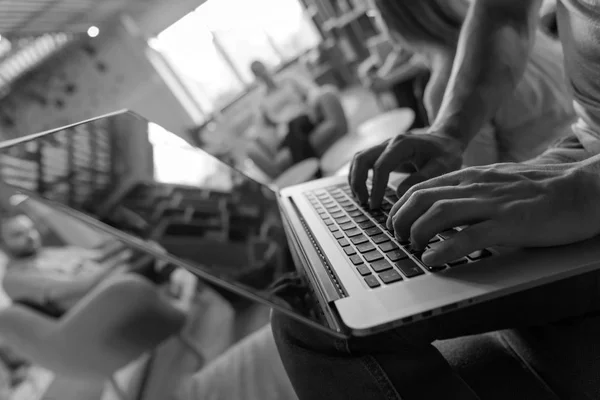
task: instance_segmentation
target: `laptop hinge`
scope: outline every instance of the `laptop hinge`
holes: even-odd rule
[[[289,229],[290,233],[293,237],[294,246],[302,258],[304,263],[312,266],[306,270],[312,274],[311,280],[316,280],[324,298],[329,303],[348,296],[346,292],[321,248],[314,238],[312,233],[298,209],[292,198],[285,198],[280,204],[285,207],[287,205],[291,206],[283,213],[287,223],[290,227],[302,225],[302,233],[306,234],[304,238],[299,237],[296,229]],[[289,219],[289,213],[291,207],[297,220],[295,225]]]

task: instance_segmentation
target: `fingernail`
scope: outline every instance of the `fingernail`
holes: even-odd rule
[[[422,256],[421,260],[427,265],[434,265],[436,260],[435,260],[437,253],[433,250],[427,250]]]

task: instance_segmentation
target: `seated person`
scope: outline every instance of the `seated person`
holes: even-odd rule
[[[257,163],[273,179],[286,168],[308,158],[318,157],[341,136],[347,133],[347,120],[336,92],[328,88],[319,88],[297,79],[287,78],[276,80],[261,62],[252,63],[252,69],[257,78],[262,84],[261,92],[262,99],[257,111],[255,121],[248,133],[249,137],[259,149],[251,149],[250,159],[260,158],[256,153],[260,152],[268,160],[259,160]]]
[[[297,132],[305,132],[301,129],[283,139],[274,132],[275,128],[266,126],[262,123],[249,129],[246,135],[248,141],[246,145],[246,154],[262,172],[273,180],[288,168],[305,158],[309,154],[313,157],[320,157],[339,139],[348,132],[348,121],[337,91],[333,88],[326,86],[316,90],[311,97],[308,108],[311,124],[303,117],[291,123],[289,127],[302,128],[308,128],[308,135]],[[301,156],[292,154],[289,145],[299,138],[297,148],[309,149]],[[286,124],[283,132],[290,132]]]
[[[40,233],[31,219],[26,214],[19,214],[5,219],[0,228],[0,240],[9,260],[3,280],[3,286],[6,293],[12,300],[29,305],[56,317],[67,311],[96,286],[115,273],[125,272],[125,258],[116,259],[111,265],[100,265],[92,260],[94,254],[89,250],[73,247],[43,247]],[[128,256],[124,252],[123,257]]]
[[[313,85],[291,77],[276,79],[262,61],[254,61],[251,65],[251,70],[261,85],[260,102],[257,109],[256,124],[257,129],[269,129],[272,136],[269,141],[277,144],[278,149],[285,148],[290,152],[293,162],[296,163],[315,155],[313,150],[308,140],[308,136],[315,127],[310,115],[310,97],[315,89]]]
[[[523,77],[513,93],[502,102],[464,152],[462,161],[465,166],[481,165],[499,162],[521,162],[537,156],[558,139],[563,137],[574,117],[570,93],[563,78],[562,52],[561,47],[546,35],[539,32],[532,41],[533,49],[525,69]],[[430,122],[435,120],[450,78],[461,28],[470,4],[469,0],[425,1],[377,2],[381,17],[387,26],[383,28],[390,36],[397,46],[411,50],[416,54],[409,64],[400,64],[396,72],[390,67],[389,80],[401,79],[404,75],[410,76],[426,65],[432,73],[424,93],[424,104]]]
[[[392,209],[387,223],[398,238],[409,238],[416,250],[422,249],[436,233],[458,226],[467,227],[450,239],[433,245],[422,256],[423,263],[437,265],[458,259],[477,250],[493,246],[540,247],[573,243],[600,235],[600,131],[599,50],[595,40],[600,34],[598,7],[584,0],[563,0],[557,10],[560,36],[564,49],[568,83],[572,84],[578,121],[569,130],[569,138],[527,163],[510,163],[468,168],[442,175],[461,164],[462,152],[486,122],[512,94],[524,74],[537,27],[539,0],[473,0],[459,43],[453,74],[436,120],[426,132],[401,134],[377,155],[367,169],[353,167],[352,187],[362,201],[371,198],[371,207],[378,207],[391,169],[406,172],[409,164],[420,174]],[[299,399],[478,399],[477,394],[460,377],[431,343],[440,340],[508,328],[538,326],[573,317],[583,317],[600,312],[599,271],[594,271],[434,317],[369,337],[340,340],[309,328],[279,314],[273,315],[272,325],[280,355]],[[368,168],[375,166],[373,189],[370,195],[364,186]],[[407,2],[377,0],[391,13]]]

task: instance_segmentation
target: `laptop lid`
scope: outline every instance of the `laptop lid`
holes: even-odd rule
[[[100,246],[108,237],[130,247],[183,267],[192,272],[204,282],[220,290],[267,304],[315,327],[340,336],[343,332],[333,329],[323,318],[318,302],[303,276],[302,269],[294,264],[276,192],[163,128],[132,113],[124,111],[0,144],[0,163],[3,175],[3,186],[0,202],[7,216],[25,212],[32,219],[39,218],[31,209],[44,209],[45,219],[57,215],[68,223],[65,235],[74,242],[89,238],[84,247]],[[236,162],[233,151],[220,157]]]

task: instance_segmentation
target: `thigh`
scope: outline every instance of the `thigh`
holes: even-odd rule
[[[600,272],[593,272],[541,286],[462,309],[408,325],[393,331],[403,340],[413,343],[431,343],[432,341],[446,339],[511,328],[539,326],[559,321],[567,318],[580,317],[597,313],[600,309]]]

